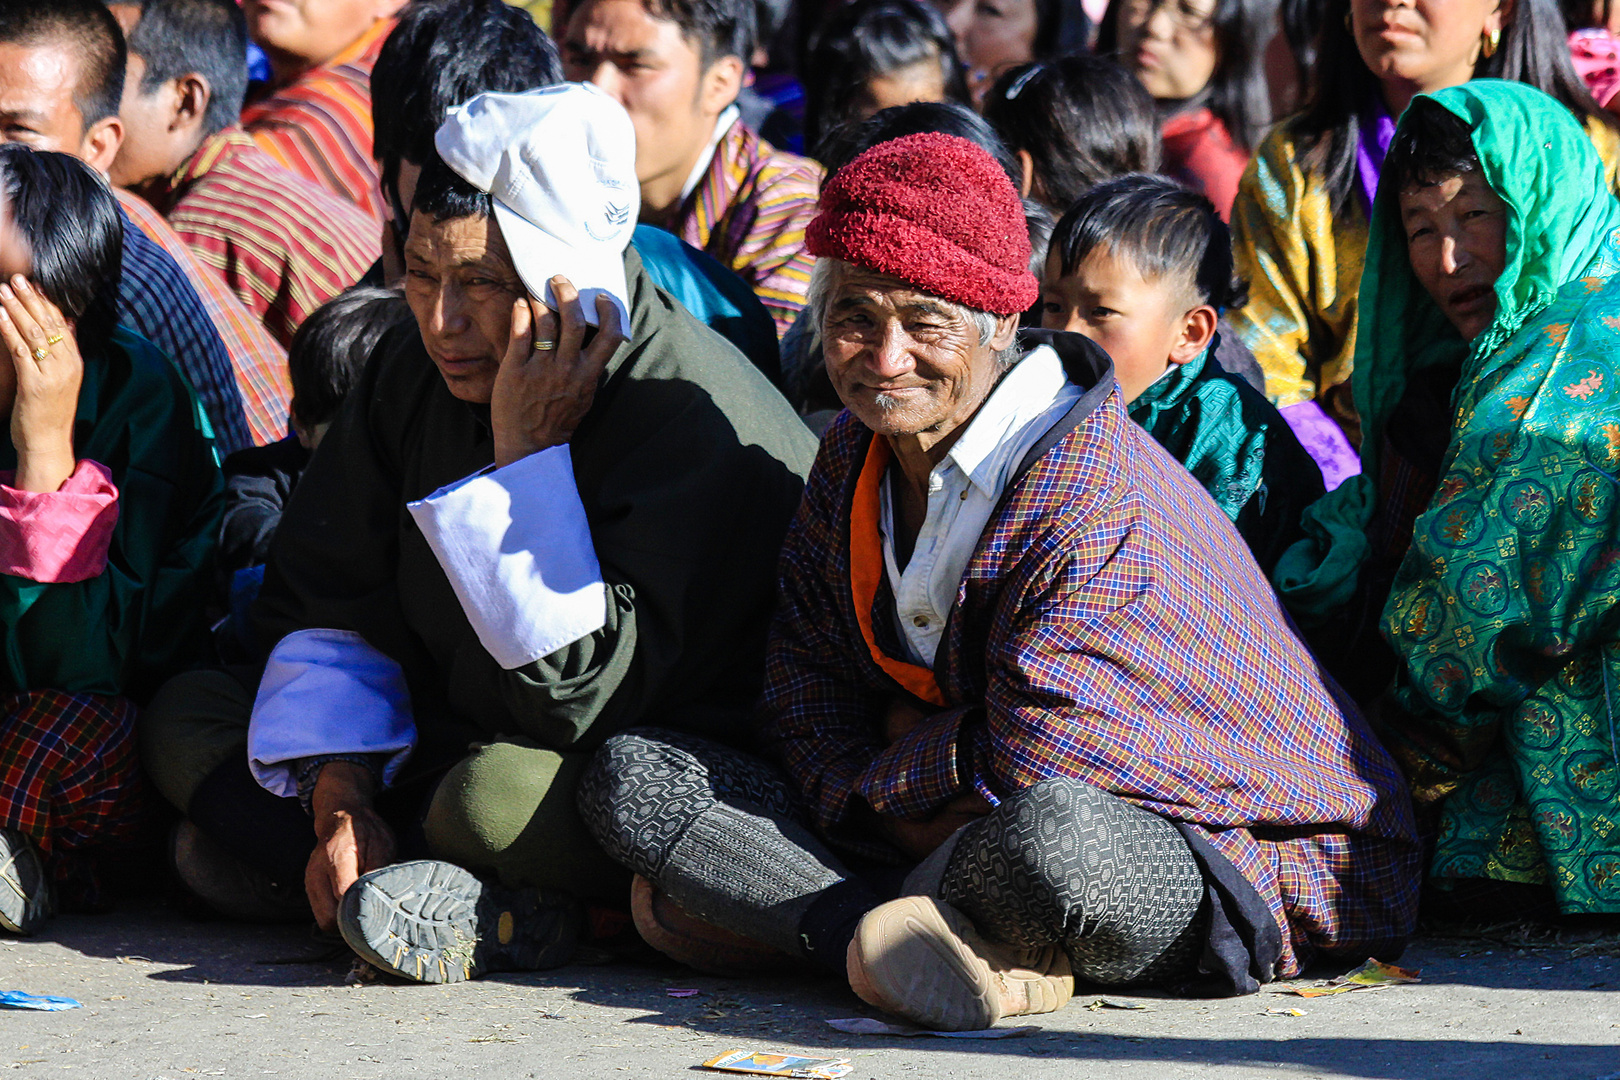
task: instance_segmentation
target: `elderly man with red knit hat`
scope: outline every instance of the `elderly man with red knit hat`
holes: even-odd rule
[[[578,789],[582,819],[609,854],[636,872],[631,908],[644,938],[667,954],[709,971],[783,964],[783,954],[838,972],[867,1003],[933,1029],[966,1030],[1063,1006],[1077,981],[1242,994],[1324,955],[1352,962],[1397,954],[1414,922],[1421,855],[1400,775],[1352,705],[1323,680],[1233,526],[1197,482],[1127,416],[1106,354],[1079,335],[1017,329],[1037,293],[1019,198],[989,154],[961,138],[923,133],[876,145],[834,176],[807,235],[817,261],[809,295],[831,381],[848,408],[829,428],[781,558],[757,756],[686,733],[632,728],[605,742]]]

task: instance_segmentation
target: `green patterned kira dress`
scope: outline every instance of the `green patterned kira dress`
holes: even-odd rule
[[[1362,288],[1362,324],[1355,362],[1355,397],[1367,427],[1363,476],[1330,494],[1307,513],[1308,540],[1286,554],[1276,577],[1291,606],[1305,615],[1343,601],[1367,552],[1364,531],[1379,495],[1372,487],[1383,426],[1415,373],[1435,364],[1460,365],[1450,437],[1433,500],[1419,517],[1384,611],[1382,631],[1401,661],[1392,695],[1380,712],[1381,734],[1409,777],[1415,802],[1439,819],[1432,877],[1548,884],[1564,913],[1620,911],[1620,453],[1620,207],[1605,183],[1602,165],[1581,125],[1556,100],[1521,84],[1480,79],[1432,96],[1470,126],[1483,175],[1507,205],[1506,264],[1496,287],[1500,307],[1490,330],[1465,344],[1411,274],[1395,193],[1379,191]]]

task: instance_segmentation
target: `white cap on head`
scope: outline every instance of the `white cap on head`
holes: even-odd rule
[[[631,120],[621,105],[593,84],[565,83],[522,93],[483,93],[451,109],[435,136],[435,147],[446,164],[470,185],[492,196],[494,211],[518,273],[531,294],[555,309],[557,304],[548,282],[561,274],[578,289],[586,321],[597,324],[596,296],[606,292],[620,310],[622,332],[629,332],[628,298],[623,256],[639,216],[639,187],[635,170],[635,136]]]

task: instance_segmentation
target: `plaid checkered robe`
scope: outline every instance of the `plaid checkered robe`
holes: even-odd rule
[[[0,825],[28,836],[47,856],[95,847],[105,848],[130,839],[138,827],[142,793],[134,737],[136,710],[128,698],[50,690],[0,693]]]
[[[1283,940],[1259,980],[1293,975],[1318,951],[1359,958],[1404,940],[1414,923],[1421,866],[1408,796],[1397,770],[1353,706],[1331,694],[1236,530],[1194,479],[1126,415],[1103,353],[1069,334],[1034,333],[1057,348],[1085,397],[1031,452],[1008,488],[963,577],[933,669],[947,705],[891,746],[882,741],[884,710],[903,690],[880,668],[857,624],[850,579],[850,508],[871,433],[846,412],[829,428],[783,551],[764,696],[768,740],[803,793],[822,832],[843,848],[874,854],[870,812],[924,820],[955,795],[975,789],[991,801],[1054,775],[1081,779],[1173,821],[1198,853],[1211,848],[1257,892]],[[879,647],[897,657],[890,617],[873,615]],[[873,611],[888,612],[894,600],[883,582]]]

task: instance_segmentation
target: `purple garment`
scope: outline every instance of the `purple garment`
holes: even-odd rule
[[[1303,447],[1321,469],[1326,490],[1332,491],[1346,480],[1362,471],[1360,459],[1341,427],[1321,407],[1315,400],[1279,408],[1280,413]]]
[[[1361,114],[1360,133],[1357,150],[1357,169],[1366,211],[1370,218],[1384,161],[1396,130],[1396,121],[1390,115],[1382,100],[1375,97],[1368,109]]]

